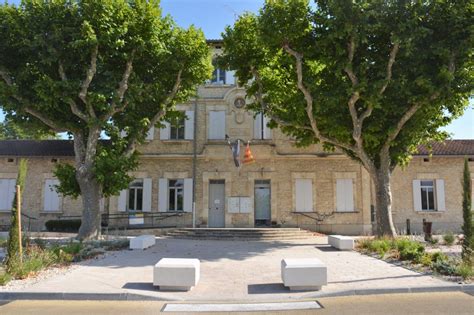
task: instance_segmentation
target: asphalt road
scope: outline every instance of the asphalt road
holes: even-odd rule
[[[277,312],[273,311],[270,313],[299,314],[385,314],[454,314],[458,315],[465,314],[474,314],[474,296],[459,292],[451,292],[441,293],[432,293],[377,295],[320,298],[316,299],[324,308],[308,311],[291,311]],[[104,314],[118,315],[125,314],[159,314],[167,302],[155,301],[59,301],[47,300],[41,301],[23,300],[15,301],[0,301],[0,314],[5,315],[15,314],[28,315],[45,315],[65,314],[69,315]]]

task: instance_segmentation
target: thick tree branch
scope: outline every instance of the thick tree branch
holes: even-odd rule
[[[87,100],[87,95],[89,87],[95,75],[97,68],[98,45],[96,45],[93,50],[91,54],[91,58],[90,65],[87,71],[86,77],[82,83],[81,88],[81,90],[79,94],[79,97],[85,105],[87,109],[90,116],[95,118],[96,116],[95,112],[92,106]]]
[[[89,120],[89,117],[81,110],[79,108],[76,103],[73,99],[67,98],[67,102],[69,105],[72,113],[82,120],[86,122],[90,121]],[[58,72],[60,77],[63,82],[67,82],[68,80],[67,76],[65,72],[64,67],[61,61],[59,61],[58,64]]]
[[[0,76],[9,87],[13,86],[13,84],[12,80],[10,76],[6,70],[0,69]]]
[[[393,46],[390,53],[389,58],[389,60],[387,64],[386,73],[385,83],[384,83],[379,92],[380,95],[382,95],[386,89],[391,80],[392,76],[392,68],[396,58],[396,56],[399,50],[400,44],[399,42],[396,42]]]
[[[55,122],[44,115],[40,112],[30,107],[24,107],[23,110],[38,119],[54,131],[57,132],[64,132],[69,131],[65,128],[62,128]]]
[[[366,155],[365,151],[355,146],[341,142],[335,139],[327,137],[321,134],[315,118],[313,112],[313,98],[310,92],[306,87],[303,82],[303,69],[302,65],[303,61],[303,55],[290,48],[286,43],[283,47],[285,51],[294,57],[296,61],[297,83],[298,88],[303,94],[305,98],[306,102],[306,112],[309,119],[311,127],[315,135],[320,141],[328,143],[340,148],[356,153],[361,160],[368,168],[372,168],[372,162]]]
[[[256,82],[257,82],[258,88],[256,95],[257,101],[261,106],[265,114],[266,115],[273,120],[278,124],[282,126],[293,127],[300,129],[312,131],[311,127],[300,125],[302,126],[295,126],[294,124],[286,122],[281,119],[275,115],[272,114],[267,103],[264,99],[263,86],[259,72],[254,68],[252,68],[252,72]]]
[[[177,74],[175,82],[171,90],[166,97],[162,104],[162,109],[152,117],[148,126],[142,130],[143,133],[147,132],[148,129],[154,126],[167,114],[168,108],[174,100],[178,92],[181,85],[182,78],[181,77],[183,69],[180,69]],[[135,135],[131,136],[128,140],[127,147],[124,152],[124,155],[128,157],[132,155],[135,150],[139,133],[135,133]]]
[[[122,78],[116,91],[113,99],[112,100],[111,105],[109,111],[100,119],[105,121],[109,119],[115,114],[124,110],[128,102],[124,101],[124,96],[128,88],[128,81],[131,74],[133,70],[133,61],[135,53],[135,50],[133,50],[130,58],[127,62],[123,73]],[[116,101],[118,98],[118,104]]]

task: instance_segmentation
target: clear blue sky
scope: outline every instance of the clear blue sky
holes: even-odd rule
[[[161,3],[164,14],[170,14],[180,26],[186,27],[192,24],[202,29],[208,39],[213,39],[220,38],[225,26],[233,24],[236,17],[246,11],[256,12],[263,2],[263,0],[162,0]],[[452,134],[453,138],[459,139],[474,138],[474,101],[471,101],[470,106],[463,116],[458,119],[445,129]],[[10,1],[10,3],[19,3],[19,0]],[[3,114],[0,112],[0,120],[3,120]]]

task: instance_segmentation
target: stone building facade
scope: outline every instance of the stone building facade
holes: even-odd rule
[[[132,174],[136,180],[119,195],[103,200],[102,211],[108,215],[108,226],[135,226],[188,227],[205,227],[300,227],[329,233],[350,234],[370,234],[373,229],[374,192],[368,173],[356,162],[339,153],[326,153],[318,145],[298,149],[294,142],[277,129],[270,130],[266,125],[266,117],[255,116],[245,109],[245,90],[237,86],[232,73],[217,69],[212,80],[198,89],[198,98],[177,106],[186,116],[161,128],[152,128],[147,135],[147,142],[139,148],[141,155],[139,168]],[[433,222],[434,232],[459,231],[462,223],[461,177],[464,157],[474,158],[474,140],[452,140],[434,145],[432,157],[423,147],[405,169],[397,168],[392,176],[393,216],[397,229],[404,232],[409,218],[412,232],[421,232],[423,219]],[[23,200],[24,213],[33,219],[23,219],[35,230],[44,229],[45,221],[81,216],[81,201],[58,195],[54,190],[55,180],[52,172],[56,162],[73,162],[73,144],[66,140],[49,140],[45,141],[0,141],[0,226],[7,227],[9,223],[11,199],[19,158],[29,158],[29,168]],[[240,155],[242,158],[248,142],[256,162],[236,167],[229,142],[240,141]],[[470,165],[474,171],[474,161]]]

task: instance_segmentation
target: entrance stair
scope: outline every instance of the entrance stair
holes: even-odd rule
[[[286,240],[299,240],[314,237],[314,233],[298,228],[180,228],[169,231],[166,235],[171,238],[186,239],[220,240],[253,240],[257,241]]]

